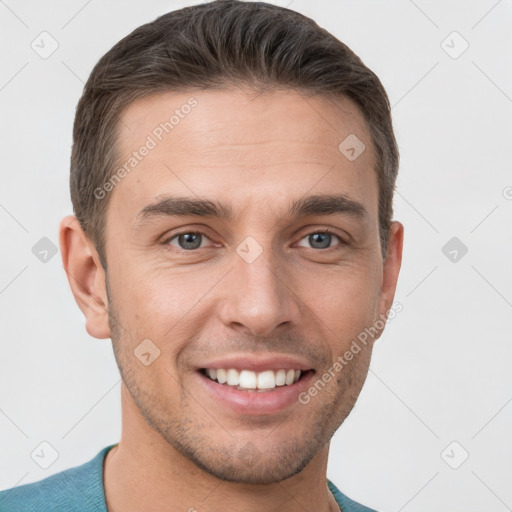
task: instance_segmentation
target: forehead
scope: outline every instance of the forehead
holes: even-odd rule
[[[288,199],[306,195],[332,192],[349,193],[353,199],[366,203],[370,213],[376,214],[378,193],[373,148],[366,122],[355,104],[347,98],[329,99],[316,96],[306,96],[290,90],[258,93],[233,89],[160,93],[135,101],[124,112],[119,123],[118,144],[118,168],[126,170],[112,192],[110,211],[134,222],[138,211],[164,194],[210,197],[230,202],[238,212],[251,208],[257,199],[260,208],[266,212],[279,213],[279,198]],[[352,149],[362,153],[354,159]]]

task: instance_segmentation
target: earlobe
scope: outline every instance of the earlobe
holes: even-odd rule
[[[386,316],[393,303],[398,278],[401,266],[403,245],[404,227],[400,222],[394,221],[390,227],[389,237],[387,246],[386,257],[383,263],[383,277],[379,309],[379,314]]]
[[[73,294],[77,303],[86,318],[86,330],[92,336],[99,339],[110,338],[110,332],[108,321],[108,301],[105,280],[105,272],[100,262],[99,256],[93,243],[81,227],[76,217],[71,215],[66,217],[61,221],[59,229],[59,238],[63,264]]]

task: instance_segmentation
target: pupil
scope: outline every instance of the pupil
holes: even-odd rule
[[[201,242],[200,234],[189,233],[185,233],[187,234],[180,235],[180,245],[185,249],[195,249],[199,247]]]
[[[330,244],[331,239],[331,235],[328,233],[316,233],[312,235],[310,235],[310,243],[311,243],[313,247],[320,248],[328,248]],[[317,245],[319,242],[320,246]]]

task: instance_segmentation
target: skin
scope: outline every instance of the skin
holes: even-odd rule
[[[339,510],[325,483],[330,438],[350,412],[365,382],[375,337],[306,406],[298,402],[278,413],[261,416],[237,414],[205,396],[194,366],[222,355],[243,354],[295,354],[307,359],[320,377],[363,331],[391,308],[401,263],[403,239],[403,224],[392,222],[385,260],[382,256],[378,228],[378,189],[373,148],[364,118],[351,100],[303,96],[293,91],[277,91],[258,94],[236,89],[161,93],[134,102],[124,111],[119,136],[120,163],[141,146],[157,125],[193,96],[199,104],[112,190],[106,220],[106,256],[109,286],[94,245],[72,215],[63,219],[60,229],[61,252],[74,297],[85,315],[87,332],[95,338],[111,338],[122,377],[122,436],[118,447],[111,450],[106,458],[104,481],[109,512],[144,510],[248,511]],[[164,193],[221,201],[236,211],[234,219],[159,216],[136,226],[137,213]],[[296,217],[287,212],[295,199],[317,194],[343,194],[364,205],[367,215],[361,219],[345,214]],[[365,143],[367,149],[352,163],[337,148],[350,133]],[[160,356],[147,367],[134,356],[135,347],[148,338],[160,349]],[[250,264],[238,255],[236,247],[249,235],[262,247],[262,254]],[[175,234],[203,231],[201,247],[186,251]],[[328,228],[337,233],[321,249],[310,236]]]

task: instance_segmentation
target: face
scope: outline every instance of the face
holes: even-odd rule
[[[207,472],[225,480],[250,483],[277,482],[300,472],[320,451],[352,409],[366,377],[374,339],[370,341],[337,372],[332,366],[364,329],[372,326],[391,306],[399,267],[400,239],[398,222],[393,227],[390,242],[391,256],[383,261],[378,232],[378,189],[372,145],[364,119],[348,98],[334,101],[317,97],[304,97],[290,91],[257,94],[239,90],[159,94],[135,102],[124,112],[119,137],[119,161],[127,170],[112,189],[106,220],[106,253],[109,297],[109,326],[116,359],[129,395],[131,408],[172,448]],[[355,160],[337,148],[352,133],[367,147]],[[307,391],[324,378],[316,393]]]

